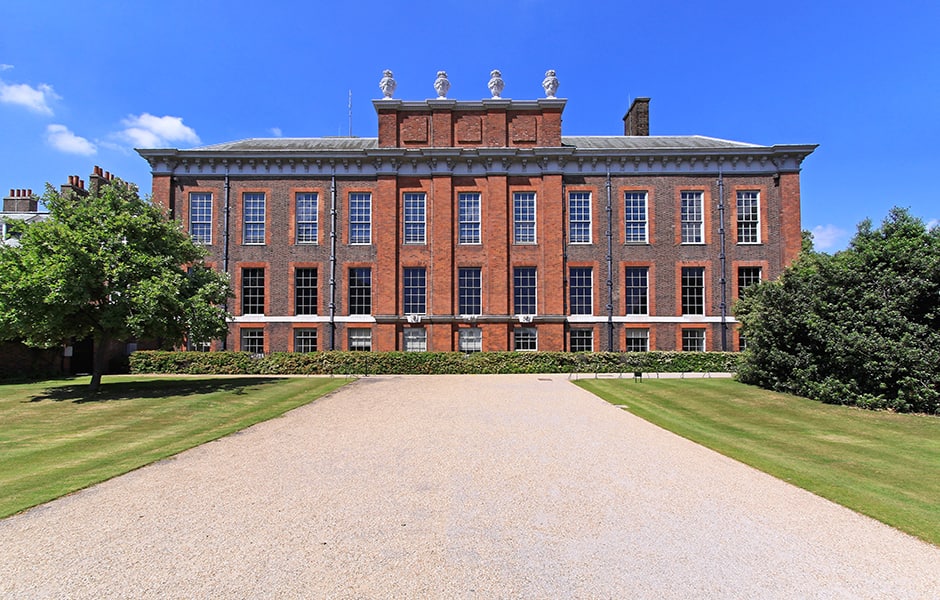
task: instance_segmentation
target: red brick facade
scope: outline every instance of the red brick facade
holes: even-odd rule
[[[648,137],[648,99],[634,104],[624,121],[628,136],[562,137],[563,99],[527,101],[375,100],[379,137],[251,140],[190,150],[141,150],[153,168],[153,197],[188,229],[200,218],[189,213],[191,193],[211,194],[211,239],[205,239],[213,263],[231,274],[236,296],[229,308],[234,320],[227,340],[215,342],[212,347],[269,352],[295,350],[315,333],[317,350],[344,349],[456,351],[550,350],[699,349],[739,349],[730,307],[738,295],[738,275],[775,279],[800,249],[799,167],[815,145],[760,146],[701,137]],[[316,240],[310,241],[313,218],[297,205],[301,194],[316,194]],[[263,291],[245,288],[244,269],[263,269]],[[295,282],[297,269],[316,269],[316,290]],[[316,298],[314,313],[298,314],[298,294]],[[462,313],[461,300],[478,298],[479,310]],[[255,294],[250,315],[243,310],[244,294]],[[243,329],[264,338],[245,342]],[[578,269],[580,283],[570,281],[571,268]],[[406,303],[422,307],[411,315]]]

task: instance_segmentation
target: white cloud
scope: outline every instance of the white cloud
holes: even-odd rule
[[[282,130],[278,127],[272,127],[269,131],[273,136],[278,137],[278,138],[283,136],[283,134]]]
[[[165,148],[179,142],[197,144],[201,141],[193,129],[183,124],[182,118],[170,116],[157,117],[148,113],[144,113],[138,116],[131,115],[121,122],[126,128],[116,134],[119,139],[130,143],[137,148]]]
[[[846,241],[847,233],[846,231],[834,225],[829,224],[827,225],[818,225],[812,229],[814,249],[823,251],[842,245]]]
[[[53,112],[49,102],[60,98],[49,84],[40,84],[35,88],[25,84],[8,84],[0,79],[0,102],[10,104],[19,105],[38,113],[51,116]],[[5,68],[0,70],[6,70],[13,67],[9,65],[1,65]]]
[[[940,226],[940,219],[931,219],[926,222],[926,227],[929,229]]]
[[[7,70],[15,68],[12,66],[14,65],[4,64],[0,64],[0,71],[4,71]]]
[[[96,145],[84,138],[76,135],[65,126],[60,124],[51,124],[47,126],[46,132],[48,143],[56,149],[63,152],[88,156],[96,154],[97,150]]]

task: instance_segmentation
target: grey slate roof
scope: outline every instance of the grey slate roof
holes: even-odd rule
[[[678,150],[709,149],[750,149],[763,148],[758,145],[702,136],[562,136],[562,145],[582,149],[611,150]],[[377,137],[320,137],[318,138],[253,138],[195,148],[191,151],[219,152],[242,151],[355,151],[378,149]]]

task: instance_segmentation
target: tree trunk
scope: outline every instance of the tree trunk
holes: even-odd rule
[[[110,338],[103,336],[96,336],[94,340],[92,376],[89,386],[89,391],[93,393],[98,391],[101,381],[102,375],[105,369]]]

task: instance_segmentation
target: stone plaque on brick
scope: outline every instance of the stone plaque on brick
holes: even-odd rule
[[[514,142],[537,142],[537,118],[533,115],[517,115],[511,121],[510,126],[511,140]]]
[[[403,142],[424,143],[428,142],[428,118],[424,115],[409,115],[402,120],[401,127],[401,138]]]
[[[478,143],[482,142],[482,120],[480,116],[472,115],[464,115],[457,121],[456,128],[457,141],[465,143]]]

